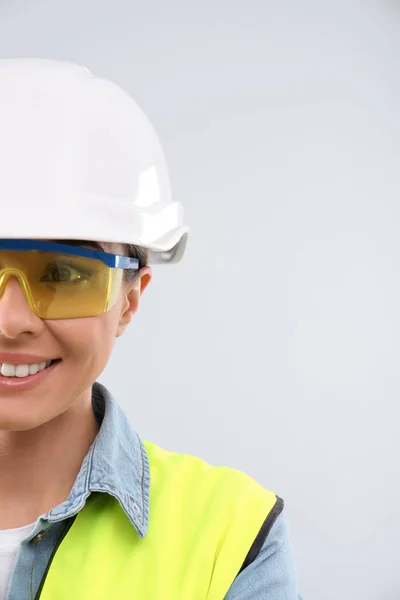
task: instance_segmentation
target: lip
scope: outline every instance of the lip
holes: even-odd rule
[[[0,362],[1,364],[5,363],[15,365],[33,364],[50,361],[51,360],[56,360],[56,357],[42,357],[38,355],[28,354],[0,353]]]
[[[30,375],[22,378],[14,377],[7,377],[0,375],[0,398],[3,391],[9,392],[14,391],[18,392],[31,389],[35,387],[45,380],[57,367],[61,363],[61,359],[43,370],[34,375]]]

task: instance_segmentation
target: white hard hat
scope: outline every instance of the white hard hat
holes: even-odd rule
[[[65,62],[36,59],[2,59],[0,63],[0,199],[1,205],[0,238],[62,239],[89,240],[134,244],[149,249],[150,262],[178,262],[183,255],[189,230],[183,223],[182,204],[171,200],[169,178],[164,155],[156,134],[148,119],[129,95],[110,81],[93,76],[86,68]]]

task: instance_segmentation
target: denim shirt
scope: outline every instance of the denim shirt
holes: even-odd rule
[[[92,404],[95,416],[100,425],[100,430],[83,461],[81,468],[67,500],[39,517],[31,534],[20,546],[8,588],[7,600],[35,600],[39,597],[42,581],[60,539],[73,518],[83,507],[91,492],[101,492],[110,494],[116,498],[141,538],[145,537],[148,531],[150,482],[151,474],[146,450],[138,435],[131,427],[127,418],[105,387],[96,382],[92,390]],[[224,600],[302,600],[298,594],[291,547],[288,537],[285,519],[282,513],[277,519],[256,559],[237,576]]]

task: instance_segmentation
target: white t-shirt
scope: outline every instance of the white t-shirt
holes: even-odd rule
[[[0,600],[4,600],[6,597],[10,578],[21,542],[27,538],[33,530],[35,523],[14,529],[0,530]]]

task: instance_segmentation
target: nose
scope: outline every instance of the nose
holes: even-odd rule
[[[13,275],[9,276],[0,277],[0,331],[3,336],[12,339],[16,338],[23,333],[38,334],[43,326],[42,320],[34,314],[28,302],[17,276]]]

